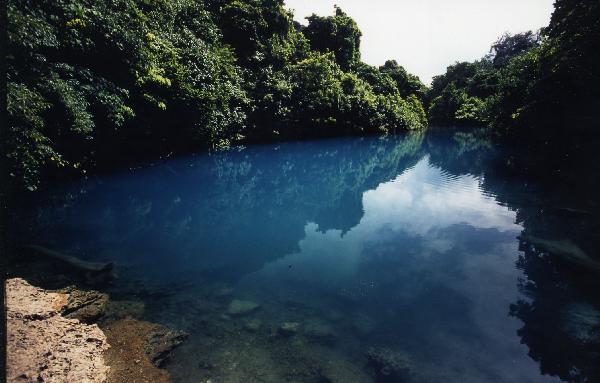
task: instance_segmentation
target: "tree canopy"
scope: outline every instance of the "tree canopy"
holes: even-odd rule
[[[354,20],[336,6],[333,16],[310,16],[306,27],[294,22],[292,13],[284,8],[283,0],[124,0],[91,2],[86,0],[26,1],[9,0],[7,6],[8,23],[7,88],[8,130],[6,148],[13,183],[21,188],[35,189],[51,177],[81,174],[94,169],[121,166],[138,161],[193,151],[222,148],[245,141],[311,137],[329,135],[379,133],[425,127],[426,121],[419,88],[423,86],[407,73],[386,77],[377,67],[369,70],[386,85],[364,79],[360,68],[366,66],[360,60],[360,31]]]
[[[309,25],[302,29],[303,32],[310,42],[311,49],[321,52],[334,52],[336,62],[345,70],[347,70],[360,61],[360,41],[362,34],[354,20],[336,6],[334,16],[324,17],[313,14],[307,18]]]
[[[348,134],[379,134],[424,128],[428,122],[438,125],[490,125],[498,135],[561,141],[562,137],[577,134],[594,134],[600,105],[599,87],[600,4],[595,0],[557,0],[549,26],[540,31],[501,36],[492,46],[488,55],[474,62],[458,62],[448,67],[446,73],[434,77],[430,88],[392,59],[377,67],[360,61],[361,32],[355,21],[337,6],[331,16],[310,15],[305,26],[296,22],[282,0],[121,0],[92,2],[85,0],[7,1],[7,103],[8,125],[5,145],[12,185],[33,190],[50,178],[74,175],[187,152],[214,150],[245,142],[329,136]]]
[[[597,47],[600,36],[600,4],[594,0],[575,1],[567,0],[557,0],[549,26],[539,33],[531,31],[514,35],[504,34],[492,46],[489,54],[478,61],[457,63],[449,67],[445,74],[435,77],[428,93],[430,121],[437,124],[454,125],[467,123],[492,125],[499,134],[534,137],[538,139],[554,139],[556,135],[570,135],[590,130],[597,124],[600,101],[598,94],[600,83],[600,51]],[[469,109],[472,113],[462,113]]]

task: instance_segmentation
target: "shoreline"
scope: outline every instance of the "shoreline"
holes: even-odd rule
[[[160,383],[171,382],[170,374],[160,367],[168,358],[171,351],[182,343],[187,336],[184,332],[173,330],[161,325],[137,319],[144,310],[134,302],[109,301],[109,295],[95,291],[83,291],[72,287],[55,291],[41,289],[33,286],[22,278],[12,278],[5,282],[7,334],[7,382],[57,382],[112,383],[132,381]]]

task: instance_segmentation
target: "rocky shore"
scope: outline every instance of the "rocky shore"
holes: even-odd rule
[[[48,291],[33,286],[18,277],[6,281],[7,349],[7,381],[12,382],[57,382],[107,383],[138,382],[167,383],[171,381],[169,373],[161,367],[173,349],[183,342],[186,334],[161,325],[144,321],[137,318],[144,310],[139,304],[110,301],[108,295],[95,291],[82,291],[72,288],[55,291]]]
[[[6,283],[7,347],[7,378],[9,382],[92,382],[97,383],[106,382],[109,369],[104,360],[103,355],[109,348],[106,337],[97,325],[82,324],[79,320],[67,318],[61,315],[61,310],[68,304],[69,294],[48,292],[30,285],[23,279],[10,279]]]

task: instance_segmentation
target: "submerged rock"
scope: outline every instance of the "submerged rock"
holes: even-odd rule
[[[587,303],[572,303],[563,308],[561,315],[562,322],[561,323],[562,329],[570,338],[579,343],[586,345],[591,345],[600,346],[600,311],[593,306]]]
[[[401,382],[407,380],[410,374],[411,367],[408,356],[400,352],[384,348],[371,348],[367,351],[366,355],[370,366],[374,367],[378,381],[387,382]]]
[[[104,362],[103,353],[109,349],[105,335],[96,325],[81,324],[77,319],[64,318],[60,313],[67,303],[69,298],[68,294],[47,291],[31,286],[24,279],[14,278],[6,281],[7,348],[7,381],[12,382],[79,382],[102,383],[106,382],[109,369]]]
[[[307,338],[320,342],[325,343],[330,343],[334,341],[338,337],[332,326],[320,320],[309,320],[304,327],[304,333]]]
[[[161,367],[169,357],[172,351],[178,346],[187,338],[188,334],[182,331],[175,330],[153,323],[143,322],[142,323],[148,323],[145,338],[146,343],[145,350],[146,353],[155,366]]]
[[[16,278],[6,282],[7,310],[7,376],[9,382],[78,382],[101,383],[143,382],[166,383],[171,381],[168,373],[160,368],[174,348],[183,342],[187,334],[159,325],[130,318],[114,321],[120,315],[128,316],[143,312],[144,305],[140,302],[110,302],[107,294],[94,291],[80,291],[73,287],[58,291],[46,291],[29,285],[26,281]],[[111,321],[115,322],[101,329],[96,325],[81,324],[80,320],[90,322],[102,318],[105,325]]]
[[[257,332],[260,328],[262,324],[262,321],[259,319],[254,319],[247,321],[244,325],[244,329],[250,332]]]
[[[568,240],[549,240],[529,235],[522,235],[520,238],[534,245],[535,247],[554,255],[569,263],[596,273],[600,273],[600,261],[595,260],[593,259],[574,243]]]
[[[142,317],[145,310],[145,306],[144,302],[136,301],[115,301],[109,300],[103,319],[103,323],[114,322],[121,319],[130,318],[138,319]]]
[[[99,291],[82,291],[71,288],[64,290],[69,296],[67,304],[63,307],[61,312],[65,317],[70,318],[77,319],[85,323],[91,323],[96,321],[105,314],[109,298],[108,294],[97,292]]]
[[[229,305],[227,310],[227,314],[231,316],[242,316],[250,313],[260,308],[260,305],[256,303],[251,301],[241,300],[236,299],[231,301]]]
[[[159,368],[168,357],[171,351],[183,342],[187,334],[173,330],[161,325],[128,318],[114,323],[104,329],[106,336],[111,347],[106,354],[106,360],[110,367],[109,382],[141,382],[166,383],[171,381],[169,373]]]
[[[230,296],[234,293],[235,289],[229,286],[223,286],[216,288],[212,293],[213,296],[217,298],[225,298]]]
[[[376,321],[369,316],[361,313],[356,315],[352,319],[352,324],[355,329],[362,335],[367,335],[373,332],[377,325]]]
[[[341,312],[337,310],[333,309],[329,309],[325,311],[324,315],[327,319],[331,321],[336,322],[343,320],[346,316]]]
[[[339,356],[339,354],[333,353],[325,355],[325,357],[319,365],[318,383],[373,383],[373,378],[366,373],[360,366]]]
[[[277,331],[278,334],[282,336],[291,336],[297,333],[299,329],[300,325],[298,322],[283,322],[279,327]]]
[[[109,283],[117,277],[114,271],[114,264],[110,262],[106,263],[87,261],[74,256],[69,255],[37,245],[31,244],[24,247],[55,261],[61,262],[63,263],[74,271],[82,274],[87,284],[93,285]]]

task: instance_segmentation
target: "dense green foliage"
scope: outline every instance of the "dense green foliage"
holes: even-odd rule
[[[360,39],[362,34],[354,20],[349,17],[337,6],[335,9],[335,16],[331,17],[323,17],[315,15],[308,17],[308,26],[302,29],[308,39],[312,49],[322,52],[334,52],[336,60],[343,69],[349,69],[359,62],[360,58]]]
[[[13,184],[33,190],[49,178],[198,150],[223,148],[240,142],[356,134],[384,133],[423,128],[428,121],[438,125],[490,125],[503,137],[526,137],[558,141],[574,132],[590,135],[600,109],[599,86],[600,5],[594,0],[558,0],[549,26],[538,33],[504,34],[492,47],[489,54],[477,61],[456,63],[434,79],[430,89],[393,60],[377,68],[360,61],[361,33],[355,21],[336,6],[333,16],[309,16],[305,26],[296,22],[281,0],[137,0],[93,1],[81,0],[8,1],[7,107],[9,127],[5,144]]]
[[[531,32],[514,35],[504,35],[493,45],[489,55],[478,61],[471,63],[463,62],[450,66],[445,74],[435,77],[428,95],[430,100],[429,118],[432,123],[457,125],[486,123],[495,127],[497,132],[508,137],[534,137],[539,140],[558,139],[562,136],[585,132],[593,134],[593,126],[597,124],[600,107],[600,65],[600,51],[597,46],[600,39],[600,3],[595,0],[557,0],[550,24],[538,34]]]
[[[423,105],[424,85],[394,62],[379,69],[361,63],[359,50],[361,33],[354,21],[339,8],[330,17],[310,16],[306,27],[295,23],[281,0],[117,0],[113,1],[61,0],[22,1],[10,0],[8,4],[8,140],[6,144],[12,179],[19,185],[33,190],[47,178],[184,152],[220,148],[246,140],[298,138],[347,134],[380,133],[425,127],[426,121]]]
[[[40,172],[50,167],[83,168],[94,165],[94,161],[107,161],[122,147],[133,153],[139,152],[138,145],[155,153],[173,150],[193,148],[199,145],[220,146],[242,129],[245,117],[243,108],[248,101],[243,89],[241,72],[230,49],[221,44],[219,32],[209,14],[194,0],[184,0],[164,2],[104,1],[88,2],[66,1],[29,1],[9,2],[8,109],[10,129],[9,157],[13,163],[13,174],[32,188],[36,186]]]
[[[520,34],[502,36],[492,47],[489,55],[475,62],[460,62],[448,67],[445,74],[434,77],[428,95],[430,101],[429,118],[432,123],[446,125],[480,125],[489,121],[492,116],[491,109],[494,103],[498,101],[498,94],[502,84],[513,73],[512,65],[531,49],[537,46],[538,37],[530,32]]]

